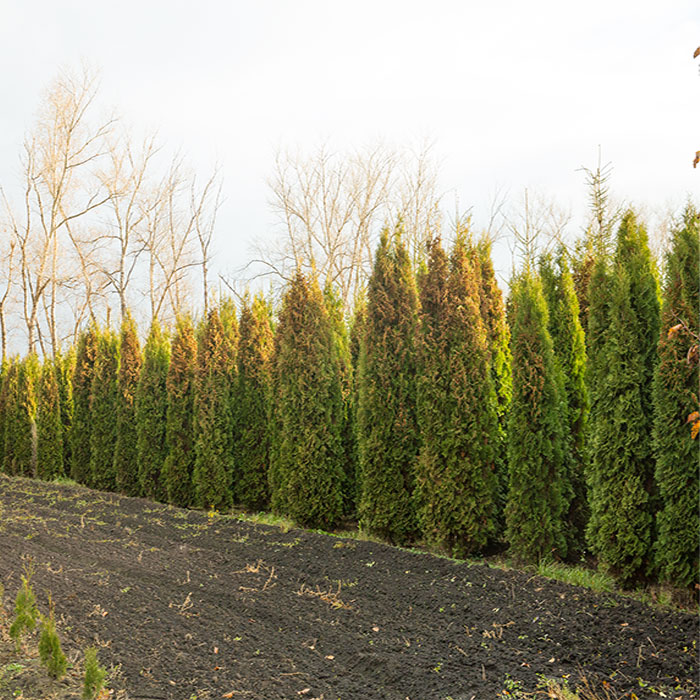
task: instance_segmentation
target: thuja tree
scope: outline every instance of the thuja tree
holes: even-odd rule
[[[57,353],[54,360],[58,391],[63,441],[63,462],[65,471],[69,473],[72,463],[72,428],[74,408],[73,403],[73,379],[76,361],[75,349],[71,347],[65,354]]]
[[[136,325],[128,311],[122,321],[120,337],[120,359],[118,377],[119,399],[115,418],[117,426],[117,441],[114,456],[114,468],[118,491],[133,497],[139,495],[137,447],[138,439],[135,404],[142,360]]]
[[[510,333],[502,293],[498,285],[493,266],[490,242],[486,239],[482,239],[473,248],[471,254],[475,263],[475,273],[478,280],[481,318],[487,334],[487,345],[490,355],[490,372],[492,385],[496,393],[497,433],[493,442],[496,477],[498,487],[497,500],[498,520],[502,527],[502,515],[508,491],[508,457],[507,426],[512,393],[512,378],[510,342]]]
[[[7,408],[5,428],[5,439],[4,468],[7,473],[23,476],[36,476],[37,453],[36,432],[36,386],[40,372],[39,362],[35,354],[30,354],[23,360],[16,359],[8,370],[7,380]]]
[[[654,379],[654,444],[656,456],[656,477],[661,503],[657,518],[658,538],[655,557],[661,579],[683,586],[690,586],[700,581],[698,565],[697,536],[700,526],[697,503],[698,488],[698,457],[697,436],[691,436],[687,417],[698,409],[698,361],[692,357],[699,326],[700,293],[698,280],[700,237],[698,214],[694,207],[687,206],[682,222],[673,232],[666,264],[660,339],[658,347],[659,360]]]
[[[12,362],[10,358],[5,358],[0,365],[0,470],[4,470],[5,439],[6,419],[9,407],[8,394],[8,375]]]
[[[268,474],[270,455],[270,419],[272,392],[272,362],[274,341],[270,318],[270,309],[262,296],[258,295],[252,301],[246,296],[240,315],[239,340],[237,359],[238,372],[236,382],[234,411],[234,463],[235,467],[234,494],[235,500],[248,509],[257,510],[265,508],[269,502]]]
[[[342,464],[344,476],[343,485],[344,511],[347,515],[354,513],[356,506],[356,483],[357,461],[354,389],[353,369],[350,350],[350,340],[341,298],[329,283],[324,289],[324,299],[331,326],[334,360],[338,366],[342,398],[341,433],[343,459]]]
[[[591,516],[588,531],[589,541],[600,562],[624,584],[645,572],[652,542],[652,518],[654,510],[654,463],[652,445],[653,412],[652,384],[659,330],[659,305],[656,282],[645,229],[637,221],[632,212],[626,212],[619,229],[612,275],[608,283],[609,301],[606,319],[597,319],[592,297],[588,323],[596,322],[598,356],[594,361],[591,377],[594,381],[590,420]]]
[[[271,469],[272,505],[275,510],[290,516],[300,523],[312,527],[330,527],[337,523],[343,512],[342,438],[341,434],[342,406],[341,383],[333,346],[333,333],[321,292],[315,279],[309,279],[298,270],[285,292],[275,337],[274,393],[275,397],[275,439]]]
[[[64,474],[63,433],[58,383],[55,363],[50,359],[45,359],[38,382],[37,403],[37,471],[40,478],[46,480],[50,480]]]
[[[2,435],[2,452],[0,455],[0,465],[3,471],[7,473],[11,473],[12,465],[12,447],[11,436],[9,433],[10,427],[10,419],[13,408],[17,401],[17,381],[18,365],[19,359],[16,357],[11,357],[3,361],[2,382],[2,386],[0,392],[0,409],[2,410],[0,428]]]
[[[531,562],[566,555],[566,532],[565,517],[568,507],[569,486],[566,481],[565,458],[565,442],[560,414],[561,396],[551,337],[548,331],[548,314],[540,280],[527,268],[514,280],[511,293],[512,315],[511,335],[513,392],[509,423],[509,488],[506,506],[506,537],[513,555],[520,560]]]
[[[368,287],[365,331],[359,361],[358,394],[358,438],[360,465],[360,491],[359,514],[362,527],[395,543],[407,542],[415,533],[417,525],[413,502],[414,472],[419,445],[419,435],[416,416],[415,355],[418,303],[415,281],[405,246],[398,228],[392,236],[386,230],[382,233]]]
[[[560,370],[560,380],[563,397],[561,412],[567,444],[566,459],[568,478],[572,491],[572,496],[567,514],[569,553],[570,558],[581,553],[588,516],[588,502],[584,461],[585,431],[588,414],[588,395],[585,382],[586,354],[584,333],[579,318],[579,308],[572,277],[565,259],[560,252],[555,262],[551,256],[545,256],[541,259],[539,269],[548,310],[548,329],[552,339],[555,357]]]
[[[353,490],[352,497],[356,512],[360,496],[359,448],[358,441],[358,417],[359,395],[358,391],[359,365],[359,359],[364,336],[366,316],[366,301],[365,294],[360,294],[355,302],[355,306],[351,320],[349,338],[349,352],[352,371],[352,381],[350,402],[350,419],[354,435],[352,445],[353,453],[350,457],[354,466]]]
[[[91,420],[90,443],[90,475],[88,485],[97,489],[112,491],[116,489],[116,476],[114,468],[114,453],[117,441],[117,423],[115,419],[119,401],[118,377],[119,357],[119,338],[112,330],[107,329],[99,334],[90,399],[90,416]]]
[[[92,325],[80,334],[77,345],[75,366],[73,374],[73,417],[71,433],[71,477],[79,483],[86,484],[90,481],[90,462],[92,421],[90,407],[90,399],[97,355],[98,337],[98,329]]]
[[[161,481],[161,473],[167,454],[165,435],[166,431],[167,397],[166,385],[170,358],[170,345],[156,318],[152,324],[144,349],[143,362],[136,391],[135,409],[137,444],[138,485],[140,494],[147,498],[161,501],[165,500],[165,490]]]
[[[494,468],[494,445],[497,435],[496,397],[490,377],[490,356],[479,306],[479,291],[474,261],[470,261],[464,232],[459,232],[449,263],[438,239],[429,244],[428,268],[421,282],[421,314],[417,394],[418,417],[422,440],[416,472],[416,490],[419,523],[426,540],[453,555],[465,556],[483,548],[495,533],[496,483]]]
[[[167,454],[161,475],[169,503],[183,507],[191,506],[195,502],[192,478],[194,467],[194,411],[195,377],[197,354],[197,344],[191,318],[181,316],[177,321],[175,335],[172,342],[171,355],[167,378],[166,446]]]
[[[210,312],[200,331],[197,354],[195,402],[195,417],[196,433],[193,481],[196,504],[202,507],[227,508],[232,504],[232,458],[231,454],[232,432],[230,363],[230,349],[218,309],[214,308]]]

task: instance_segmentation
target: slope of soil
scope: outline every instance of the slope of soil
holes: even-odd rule
[[[0,578],[9,599],[19,586],[24,557],[32,557],[36,568],[34,587],[41,604],[50,590],[66,647],[74,651],[89,644],[98,644],[101,661],[119,667],[111,685],[123,687],[131,698],[195,700],[226,697],[272,700],[279,698],[461,700],[531,696],[546,678],[567,679],[573,689],[583,676],[609,698],[695,698],[697,617],[653,608],[623,597],[600,594],[516,572],[466,564],[378,544],[255,524],[85,489],[0,476]]]

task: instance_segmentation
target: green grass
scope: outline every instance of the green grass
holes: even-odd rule
[[[567,565],[559,562],[541,562],[537,567],[536,574],[542,577],[577,586],[588,588],[598,593],[605,592],[614,592],[616,589],[614,579],[606,573],[578,566]]]

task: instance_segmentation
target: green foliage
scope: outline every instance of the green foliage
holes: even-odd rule
[[[342,425],[342,397],[338,363],[335,356],[333,332],[321,292],[315,279],[310,280],[298,270],[285,293],[275,338],[275,359],[274,376],[276,433],[271,466],[271,497],[273,509],[290,517],[305,526],[328,528],[337,523],[343,512]]]
[[[5,440],[5,434],[7,418],[9,407],[7,392],[8,387],[7,384],[8,373],[11,365],[11,360],[4,359],[0,365],[0,471],[4,470]]]
[[[614,265],[606,286],[602,270],[594,269],[591,286],[600,285],[600,292],[608,292],[608,303],[595,301],[591,291],[589,325],[593,332],[590,342],[591,364],[590,460],[591,514],[587,534],[591,547],[601,563],[624,585],[645,572],[652,538],[652,516],[654,509],[654,463],[652,449],[652,383],[659,329],[659,306],[656,280],[648,247],[646,231],[637,221],[633,213],[629,211],[623,218],[618,234]]]
[[[51,678],[58,679],[62,678],[65,674],[67,667],[67,659],[61,648],[60,641],[57,632],[52,608],[48,616],[41,616],[42,627],[38,647],[39,655],[41,662],[47,670],[48,674]]]
[[[100,692],[103,688],[107,673],[106,669],[99,664],[97,656],[97,650],[93,647],[88,647],[85,652],[82,700],[95,700]]]
[[[391,237],[386,230],[382,234],[369,284],[364,340],[360,353],[358,385],[358,437],[360,464],[360,494],[359,511],[361,527],[396,543],[405,543],[415,534],[417,527],[413,498],[415,465],[419,447],[419,434],[416,415],[416,341],[418,302],[415,281],[406,249],[399,228]]]
[[[56,364],[51,359],[46,359],[41,372],[38,389],[37,428],[37,471],[40,478],[46,480],[51,480],[64,475],[63,427],[61,419],[61,411]]]
[[[231,368],[231,350],[218,310],[212,308],[201,331],[198,345],[195,400],[196,437],[193,482],[196,498],[196,504],[202,507],[227,508],[232,504],[232,459],[231,455],[232,429],[230,372]]]
[[[2,407],[2,442],[3,446],[2,459],[2,470],[10,475],[14,474],[14,437],[13,433],[18,403],[18,386],[19,358],[13,357],[3,365],[3,373],[2,390],[0,394],[0,400]]]
[[[90,399],[95,369],[99,334],[96,326],[91,326],[81,333],[78,339],[75,368],[73,374],[73,419],[71,433],[71,477],[80,484],[87,484],[91,481],[90,472],[92,420],[90,406]]]
[[[510,346],[510,331],[506,318],[505,308],[501,291],[496,280],[491,254],[491,244],[484,238],[476,244],[475,249],[471,251],[479,289],[481,318],[487,334],[487,344],[490,354],[490,365],[491,383],[496,393],[497,403],[497,433],[494,439],[494,458],[497,486],[497,517],[501,522],[508,491],[508,449],[507,434],[509,410],[512,397],[512,360]]]
[[[262,296],[256,296],[252,302],[246,297],[240,316],[240,334],[237,360],[238,368],[234,412],[234,463],[235,467],[234,496],[236,501],[251,510],[261,510],[269,504],[268,474],[270,455],[270,433],[269,429],[272,392],[272,360],[274,340],[270,322],[270,310]]]
[[[195,497],[192,479],[195,455],[194,412],[195,378],[197,355],[197,344],[191,319],[182,317],[177,320],[175,336],[172,343],[172,353],[167,378],[166,445],[167,455],[161,475],[169,503],[183,507],[188,507],[194,503]]]
[[[114,469],[117,488],[120,492],[130,496],[139,496],[138,463],[138,437],[136,419],[136,396],[142,361],[136,326],[128,311],[123,317],[120,338],[120,359],[118,375],[118,391],[119,398],[116,410],[117,440],[114,455]]]
[[[569,557],[580,555],[588,516],[588,500],[584,467],[585,431],[588,414],[588,394],[585,382],[586,352],[584,335],[579,318],[579,309],[571,275],[564,257],[560,254],[555,263],[549,255],[540,261],[540,274],[548,310],[548,328],[553,344],[555,359],[560,372],[562,404],[560,409],[564,424],[565,436],[567,443],[566,457],[568,481],[571,486],[571,499],[567,516]]]
[[[114,453],[117,441],[117,423],[115,419],[119,400],[118,376],[119,356],[119,339],[113,331],[106,330],[99,335],[95,360],[90,405],[91,428],[90,433],[90,480],[87,485],[100,490],[111,491],[116,490],[116,475],[114,469]]]
[[[4,445],[4,469],[8,474],[32,477],[37,475],[36,390],[36,386],[40,371],[37,355],[31,354],[21,361],[17,359],[11,363],[7,373],[5,430]]]
[[[329,283],[324,290],[324,300],[331,325],[332,335],[333,356],[338,368],[342,398],[342,411],[340,428],[342,447],[342,464],[344,476],[342,489],[345,515],[350,515],[355,512],[357,487],[356,483],[357,463],[356,416],[353,368],[350,350],[350,340],[341,298]]]
[[[418,416],[422,440],[416,475],[416,489],[419,523],[427,541],[442,548],[452,556],[464,557],[482,549],[495,532],[496,480],[494,469],[494,447],[497,437],[497,398],[491,382],[490,354],[480,312],[480,297],[477,274],[478,258],[470,259],[464,230],[459,232],[449,264],[438,239],[430,242],[428,268],[421,281],[421,326],[417,394]]]
[[[682,586],[690,586],[700,582],[698,559],[697,538],[700,527],[697,499],[699,487],[697,438],[691,439],[687,416],[698,409],[698,362],[687,359],[692,346],[698,344],[689,331],[698,333],[699,324],[698,311],[700,307],[699,266],[700,228],[696,209],[688,204],[681,223],[672,233],[670,250],[667,256],[660,338],[658,348],[659,360],[654,379],[654,445],[656,457],[656,476],[662,506],[657,516],[658,532],[656,559],[661,579]],[[670,329],[682,323],[686,326],[669,334]]]
[[[161,473],[167,456],[166,435],[167,403],[167,378],[170,359],[170,345],[156,318],[152,324],[144,350],[143,362],[136,390],[135,411],[137,434],[137,457],[139,494],[147,498],[162,501],[166,500],[165,488],[161,481]]]
[[[72,428],[74,408],[73,401],[73,378],[76,361],[75,349],[71,348],[66,354],[58,353],[54,359],[59,399],[63,441],[63,463],[65,471],[70,471],[72,463]]]
[[[10,627],[9,632],[10,637],[15,641],[17,651],[20,651],[21,639],[26,632],[32,631],[35,627],[39,614],[36,604],[36,598],[31,586],[31,580],[34,572],[32,566],[27,566],[22,577],[22,583],[15,600],[15,617]]]
[[[351,395],[348,400],[350,411],[349,420],[352,428],[353,436],[350,453],[346,448],[346,458],[354,464],[354,473],[352,482],[354,486],[351,498],[357,512],[360,496],[360,466],[358,436],[359,378],[359,359],[364,337],[367,305],[365,297],[363,293],[357,298],[350,326],[349,343],[349,352],[352,371],[352,378]]]
[[[552,341],[548,331],[548,314],[540,280],[527,270],[514,280],[511,293],[512,313],[511,333],[513,393],[509,425],[509,489],[506,507],[506,536],[513,555],[520,560],[532,562],[566,555],[565,521],[568,489],[565,465],[565,442],[560,412],[561,406],[559,372],[555,362]]]

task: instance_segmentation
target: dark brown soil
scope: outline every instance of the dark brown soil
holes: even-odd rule
[[[72,651],[97,643],[102,663],[119,667],[111,686],[123,686],[131,698],[198,700],[226,697],[272,700],[279,698],[459,700],[541,696],[546,678],[567,679],[572,690],[585,679],[605,698],[697,698],[696,616],[662,610],[618,595],[600,594],[515,571],[470,565],[378,544],[256,524],[75,487],[0,476],[0,577],[8,599],[15,597],[25,557],[31,556],[36,568],[34,587],[42,604],[51,591],[65,645]]]

